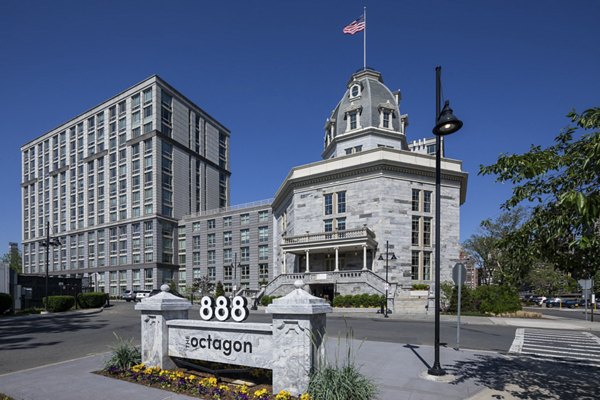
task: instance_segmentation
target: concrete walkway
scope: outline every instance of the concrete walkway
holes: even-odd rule
[[[380,390],[378,398],[382,400],[431,400],[544,399],[595,399],[600,391],[599,368],[558,362],[554,360],[500,354],[492,352],[440,348],[440,363],[447,373],[444,377],[435,379],[426,373],[434,358],[433,346],[350,340],[347,344],[344,340],[329,339],[327,343],[328,358],[331,363],[343,364],[349,347],[353,350],[354,362],[364,374],[374,379]],[[19,400],[73,400],[142,399],[146,400],[185,399],[189,397],[101,376],[92,372],[102,368],[109,354],[103,353],[82,358],[11,373],[0,376],[0,392]],[[461,324],[477,324],[502,325],[553,329],[600,330],[600,322],[555,318],[533,319],[476,317],[461,317]],[[331,317],[341,317],[345,316],[373,318],[377,313],[350,313],[337,310]],[[433,316],[411,316],[389,315],[395,319],[431,319]],[[442,320],[455,320],[456,316],[442,316]]]

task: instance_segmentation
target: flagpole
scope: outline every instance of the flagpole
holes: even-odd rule
[[[363,64],[364,69],[366,69],[366,40],[367,26],[367,22],[366,5],[364,8],[364,12],[363,16],[364,16],[365,27],[363,37],[363,59],[364,63]]]

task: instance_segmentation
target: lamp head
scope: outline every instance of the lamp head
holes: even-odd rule
[[[463,122],[453,115],[453,110],[450,108],[448,100],[446,100],[443,108],[438,117],[436,125],[432,131],[436,136],[443,136],[451,134],[459,130],[463,126]]]

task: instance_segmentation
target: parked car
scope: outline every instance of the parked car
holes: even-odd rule
[[[122,298],[128,302],[133,301],[135,302],[136,300],[136,294],[134,291],[130,290],[125,290],[122,296]]]
[[[141,291],[137,291],[136,294],[135,301],[141,301],[145,298],[149,297],[150,293],[150,291],[142,290]]]
[[[563,299],[556,297],[554,298],[550,298],[546,300],[546,307],[549,308],[556,307],[560,307]]]
[[[579,306],[579,300],[575,299],[563,299],[562,303],[562,307],[569,308],[575,308]]]
[[[541,296],[537,298],[537,302],[536,304],[540,307],[541,307],[547,302],[548,298],[544,296]]]

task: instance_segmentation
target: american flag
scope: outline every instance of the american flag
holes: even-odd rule
[[[361,15],[359,18],[353,21],[345,27],[343,29],[343,33],[353,35],[356,33],[364,30],[366,26],[366,24],[364,19],[364,15]]]

